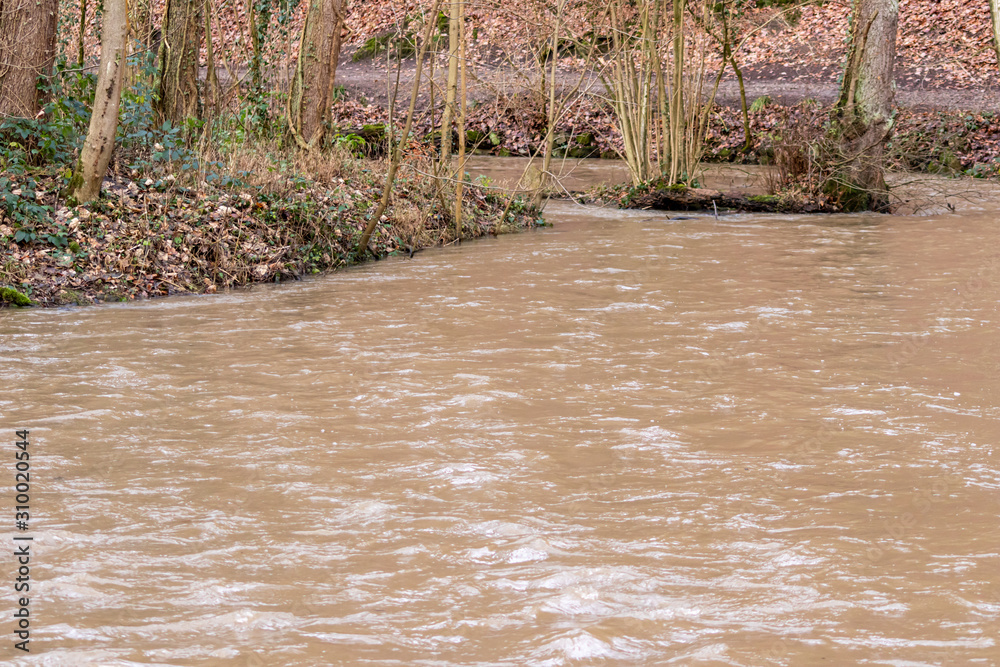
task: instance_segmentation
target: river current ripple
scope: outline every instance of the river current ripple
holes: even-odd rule
[[[4,377],[0,423],[32,429],[35,544],[32,653],[12,665],[447,665],[683,664],[688,665],[996,664],[1000,659],[1000,458],[999,234],[992,215],[908,217],[696,217],[681,221],[650,212],[620,212],[556,203],[547,211],[554,228],[394,259],[303,282],[209,296],[60,310],[0,312],[0,355]]]

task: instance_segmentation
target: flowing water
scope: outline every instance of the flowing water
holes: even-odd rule
[[[11,450],[15,426],[32,429],[32,654],[15,651],[8,633],[0,657],[17,665],[560,665],[564,664],[793,665],[984,665],[1000,663],[1000,336],[1000,235],[993,212],[917,217],[689,217],[603,210],[555,202],[547,212],[555,227],[376,263],[313,280],[219,295],[46,311],[0,312],[1,423]]]

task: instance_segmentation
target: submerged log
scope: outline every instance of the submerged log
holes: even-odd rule
[[[833,205],[813,200],[786,198],[773,195],[750,195],[735,193],[723,193],[712,189],[690,188],[683,186],[670,186],[642,195],[636,196],[626,207],[631,208],[676,211],[712,211],[718,209],[746,212],[801,213],[830,213],[839,211]]]

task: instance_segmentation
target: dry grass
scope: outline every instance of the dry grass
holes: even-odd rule
[[[0,266],[0,284],[12,285],[19,284],[22,280],[26,279],[28,274],[26,266],[21,262],[16,261],[10,258],[6,258]]]
[[[303,179],[328,187],[339,182],[354,180],[365,174],[385,172],[382,162],[355,157],[346,150],[335,147],[322,151],[303,152],[293,147],[283,146],[276,140],[262,140],[258,142],[245,142],[228,149],[212,149],[206,158],[221,162],[229,175],[268,194],[279,194],[300,189]]]
[[[415,203],[404,200],[398,200],[393,204],[391,223],[393,231],[404,244],[412,249],[430,246],[447,241],[444,237],[448,231],[428,227],[429,217]]]

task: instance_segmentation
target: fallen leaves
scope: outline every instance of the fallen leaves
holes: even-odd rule
[[[19,225],[5,219],[4,208],[0,210],[0,284],[10,284],[41,305],[134,299],[183,292],[202,292],[260,282],[283,280],[334,269],[355,261],[355,246],[369,214],[380,197],[384,163],[370,162],[367,170],[380,174],[373,178],[320,183],[298,176],[294,191],[264,193],[252,188],[236,192],[211,187],[196,189],[157,180],[142,177],[137,181],[119,177],[107,178],[101,199],[79,207],[63,207],[55,195],[45,195],[42,203],[55,213],[33,222],[36,241],[16,243],[12,235]],[[394,202],[372,239],[371,247],[378,257],[416,246],[436,243],[448,238],[450,220],[439,215],[427,215],[425,228],[434,231],[413,241],[396,228],[400,215]],[[469,216],[463,229],[468,238],[534,225],[532,216],[516,214],[513,226],[496,221],[506,202],[488,200],[473,188],[466,189]],[[421,210],[432,210],[436,205],[434,181],[419,176],[400,179],[400,190],[407,194],[398,201]]]

